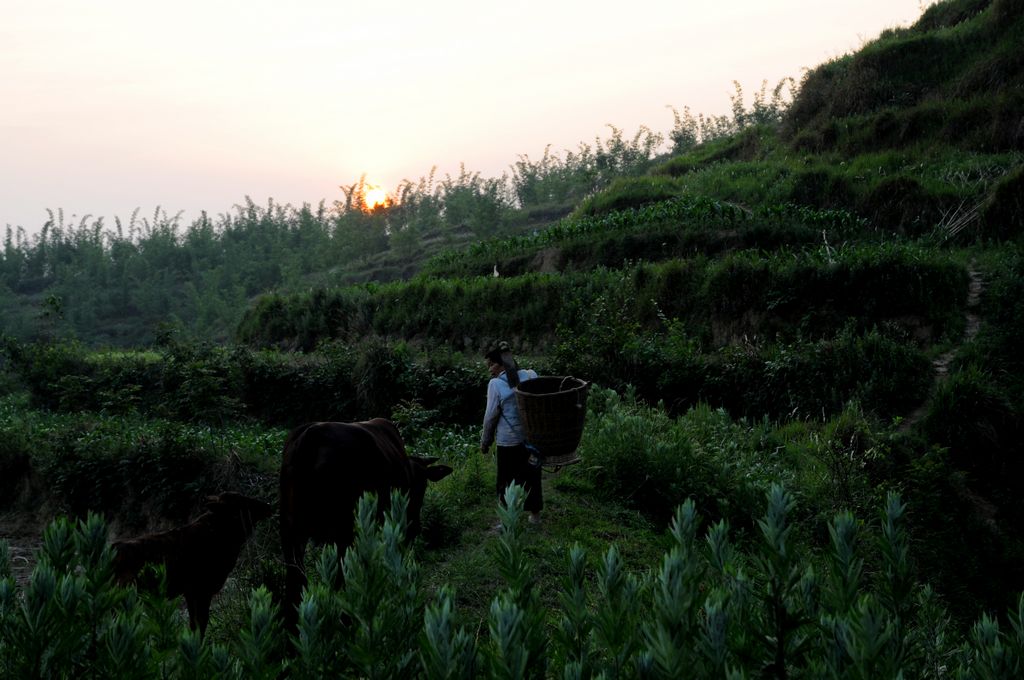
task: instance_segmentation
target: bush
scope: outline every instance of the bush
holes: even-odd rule
[[[692,496],[700,508],[712,516],[742,523],[751,501],[763,492],[769,480],[785,474],[774,462],[758,459],[759,436],[749,428],[732,422],[727,414],[700,405],[674,420],[662,411],[638,404],[631,393],[620,399],[614,392],[593,388],[590,399],[590,413],[579,452],[586,465],[586,474],[602,494],[635,507],[664,522],[681,499]]]
[[[73,399],[69,399],[66,393],[70,390],[75,396],[85,394],[89,390],[75,390],[69,379],[73,380],[78,376],[88,376],[91,372],[86,364],[84,347],[76,343],[20,343],[4,335],[2,350],[9,360],[11,369],[17,374],[21,384],[29,391],[33,405],[44,408],[58,408],[62,402],[75,406]]]
[[[976,339],[972,360],[991,374],[998,384],[1006,389],[1016,409],[1024,413],[1024,357],[1019,350],[1020,340],[1024,335],[1024,307],[1019,303],[1024,297],[1024,259],[1019,248],[1008,246],[1001,249],[992,260],[982,267],[987,283],[985,292],[981,299],[981,314],[984,320]]]
[[[845,177],[834,172],[824,169],[813,169],[798,172],[793,178],[788,200],[798,204],[824,209],[840,209],[847,208],[853,204],[853,191]]]
[[[951,27],[970,19],[986,9],[992,4],[992,0],[959,0],[955,2],[941,2],[930,5],[914,25],[914,31],[928,31]]]
[[[860,202],[860,212],[868,216],[878,228],[886,231],[910,235],[919,235],[931,229],[941,218],[942,204],[938,197],[927,191],[920,182],[910,177],[899,176],[885,179],[877,184]]]
[[[251,594],[249,621],[220,644],[186,630],[160,598],[144,598],[114,585],[105,527],[95,516],[76,524],[58,520],[45,531],[39,563],[22,597],[9,575],[7,545],[0,541],[0,671],[6,677],[212,677],[431,677],[715,677],[771,671],[785,676],[930,677],[939,658],[953,676],[1014,677],[1024,660],[1024,597],[1009,612],[1005,629],[985,613],[964,640],[957,635],[936,596],[913,576],[904,506],[898,494],[889,493],[873,529],[860,524],[851,513],[837,513],[828,526],[832,546],[816,568],[800,550],[793,534],[794,498],[776,484],[767,493],[767,509],[757,525],[757,540],[745,551],[734,544],[726,521],[713,522],[698,541],[701,519],[691,500],[677,508],[670,527],[670,546],[657,569],[638,575],[626,572],[614,545],[604,554],[593,578],[588,574],[586,555],[578,545],[570,549],[558,612],[547,612],[541,603],[522,530],[522,489],[512,486],[499,513],[503,526],[494,555],[503,584],[492,600],[486,635],[472,635],[457,621],[452,590],[443,586],[429,605],[420,589],[418,565],[402,544],[405,502],[395,497],[382,527],[375,524],[376,502],[371,496],[358,503],[356,541],[342,557],[332,545],[321,553],[299,609],[298,631],[289,635],[280,628],[279,610],[264,587]],[[554,622],[556,633],[549,635],[544,622]],[[879,570],[864,569],[869,559]]]
[[[1003,498],[993,497],[990,489],[971,488],[963,473],[953,465],[948,450],[920,445],[898,473],[914,510],[909,515],[910,527],[916,539],[917,560],[920,570],[943,596],[960,619],[980,606],[991,612],[1012,604],[1014,590],[1024,578],[1024,547],[1020,539],[1020,512]]]
[[[18,415],[9,398],[0,403],[0,408],[5,411],[0,422],[0,510],[6,509],[24,502],[22,490],[28,485],[28,479],[32,469],[29,436],[24,422]]]
[[[2,496],[6,505],[16,510],[63,512],[82,517],[90,510],[116,516],[123,526],[144,527],[153,520],[185,520],[206,495],[232,488],[258,494],[262,476],[276,473],[276,458],[282,448],[285,432],[243,428],[212,430],[207,427],[162,421],[142,421],[137,418],[109,417],[90,414],[50,414],[28,411],[6,402],[0,409],[0,430],[10,448],[0,449],[0,462],[10,474],[2,477],[4,487],[24,489],[23,493]]]
[[[574,212],[572,217],[594,216],[615,211],[633,208],[639,208],[645,205],[671,199],[678,195],[679,189],[671,179],[663,177],[643,177],[641,178],[621,178],[616,180],[605,190],[584,200]]]
[[[1024,166],[1009,173],[997,183],[982,209],[982,219],[986,234],[997,239],[1018,239],[1024,232]]]
[[[357,353],[354,349],[340,344],[325,344],[319,352],[308,355],[249,350],[237,347],[233,353],[242,376],[239,398],[244,402],[247,415],[265,424],[291,428],[310,421],[355,420],[359,409],[353,376]]]
[[[986,487],[1010,485],[1014,489],[1020,488],[1016,481],[1022,465],[1019,441],[1019,418],[1003,391],[998,386],[991,375],[975,367],[966,367],[953,373],[939,385],[929,404],[929,408],[922,425],[929,440],[949,449],[952,462],[957,468],[968,472]]]

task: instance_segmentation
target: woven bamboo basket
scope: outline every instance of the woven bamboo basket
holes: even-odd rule
[[[539,450],[543,458],[543,465],[558,467],[578,462],[577,450],[581,439],[585,417],[589,383],[571,376],[543,376],[520,383],[515,389],[519,414],[526,431],[529,442]]]

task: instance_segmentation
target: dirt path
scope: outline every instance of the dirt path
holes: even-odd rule
[[[962,346],[974,339],[980,327],[980,319],[977,313],[984,284],[981,274],[975,267],[973,260],[968,267],[969,281],[964,333],[960,343],[933,360],[934,378],[932,390],[947,379],[949,372],[949,366],[955,356]],[[899,428],[899,432],[907,432],[923,419],[928,409],[928,399],[923,403],[901,422]]]

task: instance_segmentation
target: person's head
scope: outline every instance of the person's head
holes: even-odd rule
[[[492,377],[498,377],[503,370],[510,379],[518,379],[517,372],[518,368],[512,354],[510,344],[502,340],[485,353],[488,369]]]

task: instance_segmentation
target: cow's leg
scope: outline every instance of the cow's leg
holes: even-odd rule
[[[201,635],[204,634],[208,624],[212,598],[192,591],[185,591],[184,596],[189,614],[189,622],[190,628],[194,630],[198,629]]]

